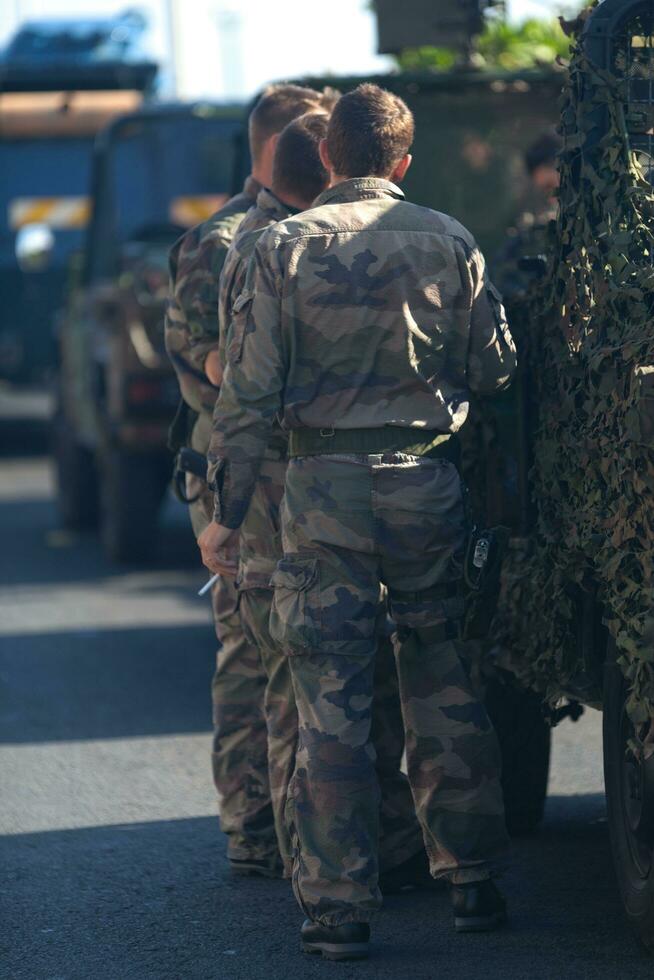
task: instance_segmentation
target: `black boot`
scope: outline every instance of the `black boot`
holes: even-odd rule
[[[505,900],[491,879],[460,885],[452,885],[451,891],[455,928],[456,932],[476,932],[489,931],[499,928],[507,921],[507,913]]]
[[[325,958],[331,960],[350,960],[367,958],[369,953],[370,926],[366,923],[345,923],[339,926],[331,927],[324,926],[319,923],[306,919],[301,928],[302,951],[313,954],[320,954]]]
[[[433,887],[439,887],[439,883],[431,877],[429,869],[429,862],[426,851],[422,850],[415,855],[398,866],[381,873],[379,877],[379,887],[383,896],[389,896],[412,890]]]

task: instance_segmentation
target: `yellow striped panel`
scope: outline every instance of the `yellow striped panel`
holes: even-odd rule
[[[177,197],[171,201],[169,213],[171,221],[182,226],[190,227],[204,221],[223,206],[230,196],[226,194],[219,195],[208,195],[186,196]]]
[[[79,229],[85,227],[88,223],[91,211],[90,198],[83,196],[74,197],[40,197],[16,198],[9,203],[9,224],[12,229],[17,230],[29,224],[44,224],[54,229]]]

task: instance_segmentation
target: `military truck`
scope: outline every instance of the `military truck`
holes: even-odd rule
[[[60,320],[57,401],[52,432],[59,509],[63,523],[72,528],[99,526],[106,552],[115,560],[144,560],[150,555],[155,544],[158,510],[171,476],[172,462],[166,447],[167,432],[179,398],[175,377],[165,352],[163,325],[168,286],[167,255],[172,242],[188,227],[210,216],[234,190],[235,172],[243,126],[243,108],[197,104],[148,107],[118,119],[100,134],[94,148],[91,187],[92,213],[80,255],[70,265],[67,301]]]
[[[0,312],[0,377],[15,382],[42,382],[53,369],[56,358],[54,315],[63,300],[68,259],[80,246],[89,214],[88,188],[93,144],[96,134],[116,116],[136,109],[154,90],[158,68],[137,49],[136,38],[143,26],[137,14],[106,19],[38,21],[23,25],[0,57],[0,243],[0,291],[4,300]]]
[[[573,49],[559,122],[563,139],[559,214],[543,254],[522,256],[523,268],[536,278],[530,289],[508,309],[521,364],[518,382],[499,405],[477,404],[472,423],[485,464],[477,473],[488,523],[506,523],[513,536],[504,564],[488,662],[511,672],[521,684],[541,694],[554,709],[568,699],[603,711],[604,771],[613,859],[624,907],[646,945],[654,950],[654,515],[651,508],[654,485],[654,190],[654,2],[650,0],[603,0],[569,26]]]

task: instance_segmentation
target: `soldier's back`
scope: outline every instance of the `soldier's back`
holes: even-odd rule
[[[283,276],[281,330],[291,360],[285,395],[285,421],[289,428],[418,426],[456,432],[465,419],[464,397],[470,344],[470,322],[476,287],[475,277],[483,279],[483,260],[470,233],[452,217],[404,201],[397,187],[377,179],[353,179],[326,192],[318,199],[319,206],[266,232],[259,245],[266,262]]]

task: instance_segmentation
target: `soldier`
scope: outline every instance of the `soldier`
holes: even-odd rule
[[[288,438],[277,426],[267,446],[246,522],[241,529],[238,577],[239,609],[243,629],[249,643],[258,649],[267,679],[264,697],[264,712],[268,728],[268,758],[270,789],[278,843],[286,871],[290,876],[290,842],[284,815],[287,788],[294,765],[297,739],[297,719],[288,668],[269,638],[270,580],[280,553],[279,509],[284,489]],[[222,372],[229,343],[229,327],[235,301],[241,293],[249,258],[264,228],[309,208],[313,201],[326,186],[327,176],[318,155],[318,143],[326,135],[328,116],[311,112],[288,124],[280,136],[274,158],[271,187],[260,189],[254,205],[247,213],[227,253],[221,275],[218,306],[220,367]]]
[[[325,94],[294,85],[279,85],[266,90],[248,119],[252,170],[241,192],[204,223],[190,230],[174,245],[170,255],[171,293],[166,321],[166,346],[179,380],[186,412],[182,414],[182,429],[190,429],[190,445],[199,452],[206,452],[211,431],[211,421],[221,376],[217,346],[218,322],[218,279],[229,245],[246,212],[253,204],[262,186],[270,184],[274,151],[278,136],[287,123],[307,111],[333,102],[331,89]],[[257,649],[245,639],[238,612],[238,597],[232,580],[224,577],[213,589],[212,602],[216,631],[220,645],[212,688],[214,730],[212,769],[219,800],[221,826],[228,839],[228,858],[235,873],[270,875],[279,874],[279,860],[270,796],[267,759],[267,735],[263,707],[266,679]],[[213,509],[212,496],[198,479],[187,477],[187,495],[191,503],[191,520],[197,537],[210,519]],[[178,444],[184,444],[188,434],[184,430]]]
[[[500,288],[505,300],[519,300],[523,298],[533,280],[533,273],[520,268],[520,260],[526,257],[534,259],[549,252],[548,231],[551,223],[556,218],[560,177],[557,165],[558,156],[563,142],[554,129],[543,132],[525,151],[524,164],[528,178],[527,207],[523,209],[513,227],[508,230],[505,243],[492,262],[493,278]]]
[[[219,567],[246,513],[276,414],[291,433],[282,520],[284,557],[275,570],[271,634],[287,648],[299,718],[299,749],[288,802],[297,850],[293,872],[294,893],[308,918],[302,928],[303,949],[339,959],[367,956],[370,918],[381,902],[377,881],[378,791],[370,739],[376,621],[383,583],[399,633],[396,654],[405,731],[408,774],[433,876],[450,880],[457,931],[495,928],[505,920],[505,904],[492,879],[493,862],[507,844],[500,779],[499,746],[485,711],[471,690],[459,626],[463,605],[460,589],[466,529],[463,495],[451,439],[466,420],[470,390],[490,393],[507,385],[515,368],[515,352],[499,296],[486,276],[484,260],[471,234],[450,216],[406,203],[398,186],[409,166],[414,127],[412,114],[399,98],[372,85],[362,85],[337,103],[321,153],[332,184],[310,211],[265,231],[256,246],[239,314],[232,326],[233,357],[223,383],[210,450],[216,493],[216,518],[200,539],[206,565]]]
[[[241,619],[246,635],[259,649],[268,679],[264,701],[268,726],[270,788],[279,846],[288,876],[291,871],[291,845],[284,812],[288,787],[295,762],[298,726],[288,660],[281,646],[270,637],[269,622],[272,599],[271,579],[282,553],[279,511],[284,489],[289,435],[275,424],[261,465],[248,511],[240,530],[240,556],[237,581]],[[284,129],[275,150],[271,190],[261,189],[255,206],[247,213],[227,254],[220,280],[219,312],[221,361],[229,360],[231,318],[244,301],[243,289],[249,259],[264,228],[309,208],[312,202],[327,187],[328,175],[319,157],[319,142],[327,136],[328,114],[310,113],[295,120]],[[376,662],[376,694],[373,734],[381,792],[380,885],[386,894],[428,881],[428,866],[407,780],[400,770],[404,744],[396,672],[390,639],[384,636]],[[232,355],[238,361],[238,349]]]

